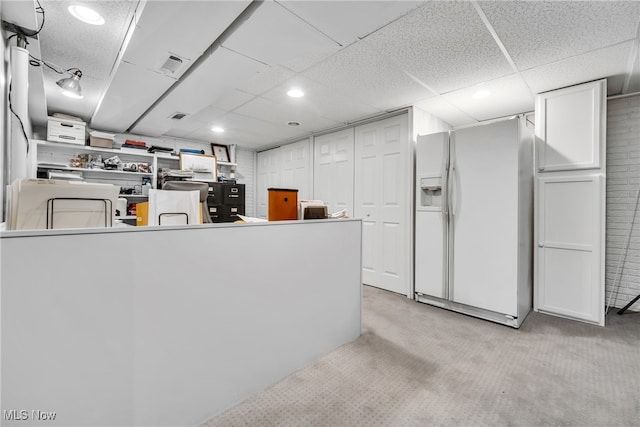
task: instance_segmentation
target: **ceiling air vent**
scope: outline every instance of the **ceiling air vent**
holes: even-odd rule
[[[177,56],[173,55],[169,55],[169,57],[165,60],[164,64],[160,67],[160,71],[166,74],[170,74],[170,75],[174,74],[181,68],[183,63],[183,59]]]
[[[180,120],[187,116],[189,114],[177,112],[168,117],[172,118],[170,119]]]

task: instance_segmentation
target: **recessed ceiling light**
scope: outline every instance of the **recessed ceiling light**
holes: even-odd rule
[[[225,131],[222,127],[216,126],[215,126],[211,128],[211,131],[218,133],[221,133]]]
[[[287,123],[290,126],[299,126],[300,124],[300,122],[295,121],[291,121]]]
[[[304,96],[304,92],[300,89],[296,88],[291,88],[287,93],[288,96],[295,98],[303,97]]]
[[[475,99],[479,99],[484,98],[490,95],[491,93],[489,90],[485,89],[481,89],[474,93],[472,96]]]
[[[79,5],[72,5],[68,7],[68,11],[76,18],[86,23],[93,25],[103,25],[105,22],[104,18],[98,13],[91,9],[87,7]]]

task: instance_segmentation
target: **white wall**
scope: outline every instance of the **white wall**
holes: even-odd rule
[[[423,135],[440,132],[451,130],[452,128],[449,124],[427,112],[415,106],[413,108],[413,132],[412,136],[414,143],[418,135]]]
[[[256,176],[255,178],[256,162],[256,152],[252,150],[237,148],[236,153],[236,161],[237,165],[236,178],[238,183],[245,184],[245,214],[252,217],[256,216],[255,212]]]
[[[622,307],[640,293],[640,212],[636,202],[640,188],[640,95],[609,101],[607,105],[607,168],[606,263],[605,272],[606,294],[606,302],[611,301],[612,307]],[[630,310],[640,311],[640,300]],[[625,249],[630,236],[630,244],[628,253]],[[636,217],[632,228],[634,209]]]

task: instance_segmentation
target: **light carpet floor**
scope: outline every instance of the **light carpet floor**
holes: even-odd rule
[[[640,313],[609,314],[604,328],[532,312],[519,330],[419,303],[402,296],[365,286],[363,292],[363,330],[360,338],[341,347],[247,400],[209,420],[203,426],[388,426],[476,425],[640,426]]]

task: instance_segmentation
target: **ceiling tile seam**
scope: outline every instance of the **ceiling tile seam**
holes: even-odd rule
[[[433,88],[427,84],[423,82],[418,78],[409,72],[404,69],[395,59],[382,52],[365,40],[360,39],[357,43],[361,43],[376,52],[377,54],[383,61],[394,69],[400,72],[405,75],[419,85],[431,92],[435,96],[440,95],[440,93]],[[355,42],[348,46],[350,46],[356,43]],[[403,106],[398,108],[404,108]],[[373,107],[379,109],[379,108],[372,106]]]
[[[472,0],[471,2],[475,9],[496,43],[499,48],[512,68],[515,73],[519,72],[518,68],[508,52],[506,48],[492,25],[489,21],[486,15],[477,2],[477,0]]]
[[[633,42],[627,66],[628,71],[622,89],[622,93],[627,93],[629,89],[629,85],[631,84],[631,78],[633,74],[633,70],[634,66],[640,52],[640,21],[639,21],[636,33],[636,37]]]
[[[338,45],[338,46],[343,47],[341,43],[334,39],[329,35],[324,32],[297,14],[278,1],[274,0],[274,3],[278,4],[280,7],[284,8],[287,12],[291,14],[309,26],[330,40]]]
[[[252,57],[246,54],[233,49],[225,46],[224,45],[220,45],[220,49],[221,48],[234,53],[238,55],[261,64],[270,67],[274,66],[270,64],[262,61],[258,59]]]
[[[362,36],[358,36],[358,40],[363,40],[376,32],[381,30],[386,27],[396,22],[397,21],[417,12],[419,10],[426,7],[427,3],[425,2],[424,4],[413,9],[408,11],[387,23],[378,28],[377,28],[366,34]]]
[[[529,72],[533,70],[562,62],[581,56],[596,52],[600,50],[605,49],[612,48],[617,46],[626,44],[637,41],[637,39],[633,38],[614,43],[610,45],[604,46],[599,47],[588,51],[577,53],[574,55],[563,57],[563,58],[546,63],[541,64],[525,69],[521,70],[520,73]]]
[[[633,42],[627,65],[627,69],[628,71],[626,75],[624,83],[622,89],[622,93],[627,93],[629,89],[629,85],[631,84],[631,80],[633,73],[634,66],[639,54],[640,48],[640,44],[638,39],[636,38]]]
[[[174,83],[143,112],[126,130],[128,132],[132,131],[148,114],[174,91],[185,79],[199,68],[202,63],[212,56],[217,49],[223,47],[222,44],[227,40],[229,36],[237,30],[263,3],[263,1],[253,0],[232,22],[210,45],[201,56],[195,59],[191,64]]]
[[[135,9],[119,51],[110,71],[108,82],[104,86],[104,88],[99,96],[98,101],[94,109],[90,115],[91,120],[89,124],[91,127],[94,116],[98,113],[106,96],[108,89],[111,85],[115,77],[117,71],[127,48],[134,33],[141,16],[142,11],[147,1],[138,2],[138,3]],[[131,125],[130,124],[127,124],[127,128]]]

